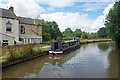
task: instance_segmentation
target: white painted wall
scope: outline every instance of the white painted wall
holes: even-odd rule
[[[14,19],[0,18],[0,25],[1,23],[0,28],[0,41],[4,40],[8,40],[9,44],[10,45],[14,45],[14,41],[19,42],[19,24],[18,20]],[[10,32],[6,32],[6,22],[7,24],[9,20],[11,24],[12,22],[12,31]]]

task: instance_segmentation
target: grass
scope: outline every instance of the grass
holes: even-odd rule
[[[79,41],[81,42],[79,43],[85,44],[83,43],[88,43],[99,42],[108,41],[112,41],[112,39],[84,39]]]
[[[2,56],[0,56],[0,61],[9,60],[13,60],[21,58],[24,58],[37,55],[37,54],[41,54],[45,51],[48,51],[50,49],[50,45],[46,44],[45,45],[41,44],[34,44],[36,45],[30,44],[25,44],[27,45],[15,46],[9,46],[6,48],[2,48],[5,49],[1,51],[5,51],[4,52]]]

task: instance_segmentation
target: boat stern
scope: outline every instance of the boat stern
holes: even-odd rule
[[[63,53],[63,51],[49,51],[49,54],[52,55],[62,55]]]

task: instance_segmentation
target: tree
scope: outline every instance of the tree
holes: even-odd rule
[[[64,30],[66,31],[63,33],[68,34],[68,33],[72,34],[74,32],[70,29],[72,28],[68,28]]]
[[[114,40],[118,43],[120,43],[120,1],[118,2],[116,2],[113,7],[113,8],[110,9],[109,13],[106,17],[105,25],[109,31],[109,34],[113,40]]]
[[[89,33],[88,36],[89,39],[93,39],[97,38],[97,33]]]
[[[107,28],[103,27],[101,28],[97,31],[97,33],[99,38],[106,38],[108,33],[107,32]]]
[[[54,21],[51,22],[49,21],[40,20],[40,21],[43,25],[42,29],[42,33],[43,41],[56,40],[61,39],[62,38],[62,34],[61,31],[60,31],[58,26],[56,22]]]
[[[43,32],[43,36],[42,36],[44,41],[48,41],[52,38],[51,37],[49,33]]]
[[[68,38],[73,38],[74,37],[73,34],[73,30],[72,32],[71,28],[67,28],[67,30],[66,28],[64,32],[63,32],[65,37]]]
[[[82,32],[81,38],[83,39],[87,39],[88,37],[88,36],[86,32]]]
[[[79,37],[80,38],[82,34],[82,33],[81,29],[76,29],[74,32],[74,36],[77,37]]]
[[[59,39],[62,38],[62,34],[58,27],[57,23],[54,21],[53,20],[50,24],[50,29],[51,39],[57,40],[59,37]]]

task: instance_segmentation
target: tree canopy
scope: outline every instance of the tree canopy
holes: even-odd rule
[[[118,43],[120,43],[120,1],[118,2],[116,2],[113,7],[113,8],[110,9],[109,13],[106,17],[105,25],[108,30],[109,30],[109,34],[113,40],[114,40]]]
[[[40,21],[43,25],[42,29],[42,33],[43,41],[47,41],[61,39],[62,38],[62,34],[58,27],[57,23],[54,21],[51,22],[49,21],[40,20]]]
[[[103,27],[101,28],[97,31],[98,37],[102,38],[106,38],[108,35],[108,33],[107,28]]]

